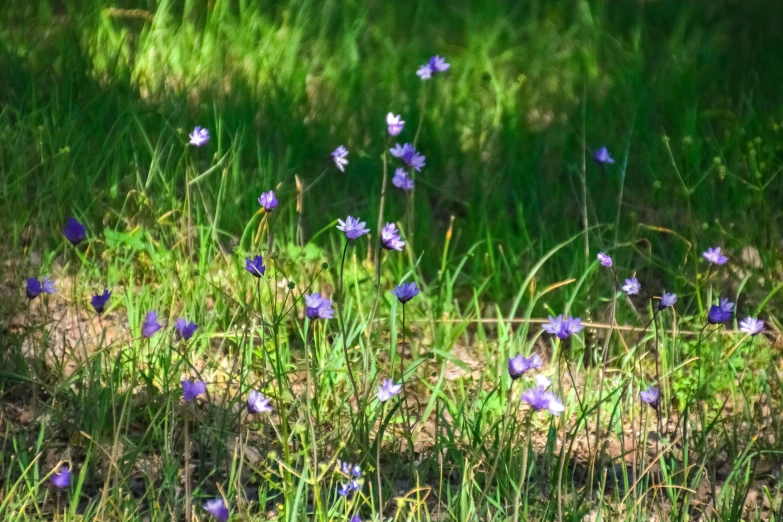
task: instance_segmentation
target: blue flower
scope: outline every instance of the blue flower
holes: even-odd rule
[[[581,319],[577,318],[565,317],[565,319],[562,314],[555,317],[549,316],[548,322],[543,324],[542,327],[548,334],[555,335],[561,339],[565,339],[574,334],[581,332],[584,327],[581,323]]]
[[[712,305],[708,313],[708,324],[721,324],[730,320],[733,315],[734,303],[730,302],[726,297],[720,300],[719,305]]]
[[[71,244],[76,245],[86,238],[86,229],[76,218],[72,217],[67,220],[67,221],[62,230],[64,236]]]
[[[621,289],[628,295],[637,295],[641,289],[641,285],[636,277],[634,277],[625,280],[625,285]]]
[[[396,296],[403,305],[421,292],[414,281],[409,283],[402,283],[396,286],[394,290],[390,292]]]
[[[677,298],[676,294],[670,293],[664,293],[662,296],[658,306],[659,310],[662,310],[669,307],[673,306],[677,302]]]
[[[613,263],[612,258],[606,254],[602,252],[597,253],[597,258],[602,266],[607,267],[612,267]]]
[[[44,277],[42,282],[35,278],[28,278],[26,282],[26,292],[27,298],[31,300],[33,299],[42,293],[51,294],[57,293],[54,284],[54,282],[47,277]]]
[[[537,354],[535,354],[529,358],[526,358],[519,354],[513,358],[509,359],[508,366],[509,374],[513,380],[520,378],[523,374],[532,369],[536,369],[541,367],[543,363],[541,357]]]
[[[659,389],[653,386],[649,386],[647,390],[640,391],[640,397],[642,401],[650,405],[653,409],[657,409],[659,401]]]
[[[344,172],[344,168],[348,163],[347,156],[349,153],[345,147],[341,145],[334,151],[331,154],[333,160],[338,169],[342,172]]]
[[[154,334],[162,328],[161,324],[157,320],[157,312],[151,311],[146,314],[141,330],[143,337],[147,338],[151,338]]]
[[[414,182],[403,168],[397,168],[393,177],[392,182],[393,185],[398,188],[405,191],[410,191],[414,187]]]
[[[193,321],[189,322],[183,318],[178,318],[175,323],[175,327],[180,337],[181,338],[186,341],[190,339],[198,328],[198,326]]]
[[[57,488],[62,489],[68,488],[70,484],[71,474],[70,470],[67,468],[62,468],[57,470],[51,475],[50,480],[52,484]]]
[[[348,240],[354,240],[361,236],[369,233],[371,231],[366,226],[366,222],[361,222],[357,219],[351,216],[348,216],[345,221],[338,219],[338,224],[337,229],[344,232]]]
[[[323,298],[318,292],[305,296],[306,312],[307,317],[313,320],[318,319],[332,319],[334,313],[331,300]]]
[[[401,115],[394,115],[393,113],[389,112],[386,117],[387,126],[389,135],[396,136],[400,134],[404,127],[405,121],[401,120]]]
[[[96,313],[100,315],[104,312],[105,307],[111,297],[111,293],[105,288],[102,294],[97,294],[92,296],[91,300],[91,304]]]
[[[394,148],[390,149],[390,154],[395,157],[399,158],[407,165],[419,172],[425,165],[426,158],[416,151],[410,143],[406,143],[402,147],[398,142]]]
[[[721,253],[721,247],[717,247],[715,248],[708,248],[702,255],[705,259],[711,263],[719,266],[724,264],[729,260],[726,256]]]
[[[739,326],[741,332],[751,335],[756,335],[764,330],[764,321],[752,317],[748,317],[741,321]]]
[[[199,380],[195,381],[187,380],[182,380],[181,384],[183,392],[183,401],[190,402],[200,395],[206,393],[206,385],[203,381]]]
[[[265,268],[262,256],[259,255],[254,258],[245,258],[245,270],[252,274],[254,277],[259,278],[263,276],[265,272]]]
[[[262,193],[258,200],[260,206],[264,208],[266,212],[271,212],[278,207],[278,201],[275,196],[274,191],[270,190],[270,191]]]
[[[213,518],[219,522],[227,522],[229,518],[229,510],[225,502],[222,498],[218,498],[213,500],[207,501],[204,506],[204,510],[208,512]]]
[[[191,134],[189,134],[189,144],[198,147],[202,146],[208,142],[210,138],[209,132],[206,128],[202,128],[198,126],[196,126]]]
[[[596,163],[600,165],[614,164],[615,160],[611,157],[607,148],[606,147],[602,147],[594,152],[593,158]]]
[[[377,396],[378,400],[382,403],[386,402],[401,391],[401,385],[397,384],[396,385],[392,379],[385,379],[378,387]]]
[[[405,244],[402,240],[399,231],[394,223],[386,223],[381,232],[381,247],[387,250],[392,250],[401,251]]]
[[[248,412],[253,414],[264,413],[268,413],[272,411],[269,398],[265,397],[262,393],[252,390],[248,393],[247,406]]]
[[[561,401],[551,392],[540,386],[536,386],[525,391],[522,396],[522,400],[528,403],[536,411],[547,409],[551,414],[556,415],[565,411],[565,408]]]

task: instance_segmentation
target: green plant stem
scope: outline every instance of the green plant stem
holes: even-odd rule
[[[347,337],[345,325],[344,308],[345,295],[344,294],[344,268],[349,240],[346,240],[342,255],[339,278],[338,291],[339,298],[337,301],[343,345],[343,350],[347,371],[353,390],[356,403],[357,413],[359,413],[360,430],[363,429],[362,414],[362,407],[359,394],[359,390],[351,368],[350,359],[347,344]],[[365,441],[362,433],[359,433],[363,446]]]
[[[528,456],[531,446],[531,433],[532,411],[526,415],[526,430],[525,445],[523,453],[523,461],[520,476],[519,485],[519,489],[515,498],[513,517],[513,522],[518,522],[519,518],[519,511],[521,502],[521,498],[523,493],[527,475],[528,460]]]

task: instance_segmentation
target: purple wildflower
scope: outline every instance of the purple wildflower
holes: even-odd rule
[[[401,385],[397,384],[396,385],[392,379],[385,379],[378,387],[377,396],[378,400],[383,403],[387,401],[397,394],[401,391]]]
[[[258,255],[253,258],[246,258],[245,263],[245,270],[252,274],[254,277],[259,278],[263,276],[265,272],[265,268],[262,256]]]
[[[727,257],[721,253],[721,247],[717,247],[715,248],[708,248],[702,255],[705,259],[711,263],[719,266],[724,264],[728,261],[728,257]]]
[[[225,502],[222,498],[218,498],[213,500],[207,501],[204,505],[204,510],[208,512],[213,518],[219,522],[227,522],[229,518],[229,510]]]
[[[548,410],[551,414],[556,415],[561,413],[565,410],[564,406],[553,393],[545,390],[544,388],[538,386],[527,390],[522,394],[522,399],[530,405],[535,411]]]
[[[278,201],[275,196],[274,191],[270,190],[270,191],[262,193],[258,200],[260,206],[264,208],[266,212],[272,212],[278,205]]]
[[[350,522],[361,522],[361,518],[357,515],[354,515],[350,520]]]
[[[425,64],[418,69],[416,73],[422,80],[429,80],[433,73],[433,71],[429,64]]]
[[[334,312],[332,308],[332,301],[324,298],[318,292],[305,296],[306,312],[307,317],[314,320],[317,319],[332,319]]]
[[[35,298],[43,292],[41,283],[38,279],[34,278],[28,278],[26,282],[26,294],[27,298],[31,300]]]
[[[641,289],[641,285],[636,277],[634,277],[625,280],[625,285],[621,289],[628,295],[637,295]]]
[[[338,487],[338,495],[339,495],[343,497],[347,497],[353,490],[351,484],[352,483],[341,483]]]
[[[581,323],[581,319],[579,318],[564,317],[563,317],[562,313],[555,318],[549,316],[549,322],[542,325],[542,328],[548,333],[556,336],[561,339],[566,339],[571,335],[581,332],[584,327]]]
[[[536,369],[542,366],[543,362],[539,355],[535,354],[529,358],[526,358],[519,354],[513,358],[509,359],[508,368],[509,374],[513,380],[520,378],[523,374],[532,369]]]
[[[602,266],[607,267],[612,267],[613,263],[612,258],[608,255],[602,252],[597,253],[597,258]]]
[[[68,468],[60,468],[52,473],[50,480],[51,484],[57,488],[62,489],[68,488],[70,484],[71,473]]]
[[[388,128],[388,133],[392,136],[396,136],[400,134],[404,127],[405,121],[401,120],[401,115],[394,115],[393,113],[389,112],[386,117],[386,121]]]
[[[763,331],[764,327],[764,321],[753,317],[748,317],[740,322],[740,331],[750,335],[756,335]]]
[[[708,313],[708,324],[721,324],[730,320],[733,317],[734,303],[730,302],[726,297],[720,300],[719,305],[712,305]]]
[[[421,171],[425,164],[426,157],[417,152],[411,144],[407,143],[402,146],[398,143],[397,143],[394,148],[390,149],[390,154],[395,157],[399,158],[407,165],[417,171]]]
[[[187,380],[182,380],[181,384],[183,392],[183,401],[190,402],[200,395],[206,393],[206,385],[203,381],[199,380],[195,381]]]
[[[381,232],[381,245],[383,249],[401,251],[405,243],[401,238],[399,231],[394,223],[386,223]]]
[[[406,191],[410,191],[413,187],[414,183],[407,173],[403,168],[397,168],[393,177],[392,182],[393,185],[398,188]]]
[[[615,160],[611,157],[607,148],[606,147],[602,147],[594,152],[593,158],[596,163],[600,165],[614,164]]]
[[[86,238],[86,229],[76,218],[72,217],[67,220],[67,221],[62,230],[64,236],[71,244],[76,245]]]
[[[654,386],[650,386],[647,390],[640,391],[639,395],[642,401],[650,405],[654,409],[658,409],[659,397],[659,392],[658,388]]]
[[[198,325],[191,321],[189,322],[183,318],[178,318],[175,323],[175,327],[177,331],[180,338],[186,341],[190,339],[198,328]]]
[[[111,293],[105,288],[102,294],[96,294],[92,296],[91,301],[91,305],[97,314],[99,315],[103,313],[106,305],[111,297]]]
[[[409,283],[402,283],[396,286],[394,290],[390,292],[396,296],[401,303],[404,304],[420,293],[420,289],[419,289],[414,281]]]
[[[662,296],[658,306],[659,310],[662,310],[669,307],[673,306],[677,302],[677,298],[676,294],[664,292]]]
[[[254,390],[251,390],[248,395],[247,406],[248,412],[253,414],[264,413],[270,413],[272,410],[270,403],[270,399],[266,397],[261,393]]]
[[[50,295],[56,293],[56,289],[54,285],[54,281],[45,276],[41,282],[41,288],[42,292]]]
[[[332,158],[335,164],[340,171],[344,173],[344,168],[348,163],[347,156],[349,153],[345,147],[341,145],[331,153]]]
[[[438,73],[447,71],[450,67],[450,64],[445,61],[445,59],[437,55],[435,55],[429,60],[428,64],[431,69],[434,73]]]
[[[146,314],[141,330],[142,334],[145,338],[151,338],[156,332],[162,328],[161,324],[157,320],[157,312],[151,311]]]
[[[348,216],[345,221],[338,219],[338,224],[337,229],[344,232],[348,240],[354,240],[361,236],[369,233],[371,231],[366,226],[366,222],[361,222],[357,219],[351,216]]]
[[[209,141],[210,137],[209,132],[206,128],[202,128],[198,126],[196,126],[193,131],[193,132],[189,134],[189,144],[197,147],[201,147]]]

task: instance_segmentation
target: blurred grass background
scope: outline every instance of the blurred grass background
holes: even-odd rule
[[[747,245],[759,250],[759,262],[750,263],[770,280],[779,275],[781,208],[781,67],[783,3],[768,1],[477,1],[447,2],[196,0],[68,0],[6,3],[0,9],[0,140],[0,201],[5,252],[48,246],[68,215],[77,215],[95,230],[141,225],[180,205],[186,162],[181,150],[193,125],[208,127],[214,136],[208,147],[189,151],[202,172],[223,158],[218,168],[199,182],[204,205],[199,222],[216,219],[212,225],[225,249],[235,248],[262,191],[277,185],[281,202],[296,198],[295,175],[312,182],[328,164],[328,153],[343,143],[351,152],[346,173],[333,172],[305,197],[305,238],[345,214],[361,215],[374,229],[380,190],[386,112],[401,113],[409,125],[400,140],[411,141],[418,120],[423,119],[418,144],[428,163],[417,180],[415,238],[424,273],[433,277],[441,267],[442,243],[452,215],[455,229],[447,259],[458,259],[478,244],[460,282],[465,289],[487,280],[488,297],[502,302],[514,295],[529,269],[550,248],[582,230],[581,172],[585,163],[590,225],[605,224],[591,233],[590,257],[579,240],[561,250],[545,268],[557,278],[585,269],[599,248],[612,251],[618,264],[645,271],[646,279],[671,281],[699,252],[714,244],[726,247],[735,260]],[[453,63],[448,74],[423,84],[414,71],[434,53]],[[291,204],[277,218],[276,239],[294,239],[297,217]],[[590,160],[592,150],[607,145],[618,163],[603,171]],[[387,202],[386,220],[403,220],[404,199],[394,191]],[[618,231],[613,230],[621,189],[623,196]],[[689,290],[681,277],[679,292]]]

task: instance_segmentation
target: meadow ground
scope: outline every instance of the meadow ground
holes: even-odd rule
[[[3,4],[0,8],[0,309],[0,520],[306,520],[764,521],[783,518],[780,323],[783,136],[780,96],[783,5],[758,0],[698,2],[436,2],[195,0],[47,1]]]

